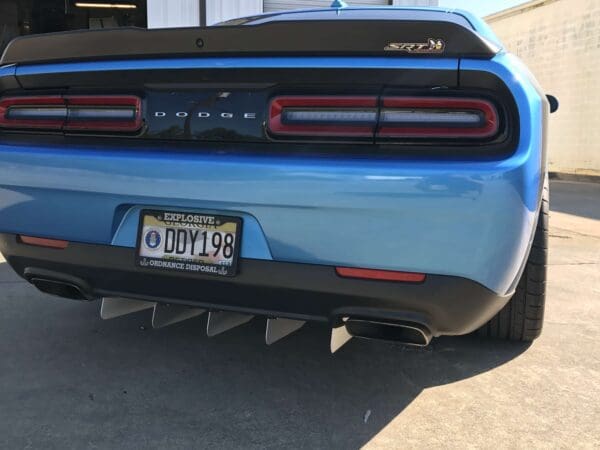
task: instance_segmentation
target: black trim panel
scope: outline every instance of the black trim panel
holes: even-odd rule
[[[205,275],[158,271],[135,267],[135,250],[131,248],[72,243],[64,250],[49,249],[19,243],[15,235],[0,234],[0,250],[17,273],[27,279],[62,280],[72,288],[76,286],[89,298],[115,296],[182,304],[270,316],[322,321],[334,323],[347,316],[358,318],[416,322],[428,327],[434,335],[447,334],[464,334],[475,330],[496,314],[508,302],[508,297],[499,296],[476,282],[456,277],[429,275],[424,283],[416,284],[350,279],[338,277],[333,266],[325,266],[244,259],[240,259],[238,276],[231,278],[217,278]]]
[[[15,90],[19,89],[22,87],[18,81],[15,72],[15,68],[13,65],[12,67],[4,68],[8,70],[3,70],[0,74],[0,93],[4,91]]]
[[[336,55],[347,56],[372,55],[430,57],[447,57],[492,58],[499,50],[473,30],[455,22],[443,21],[407,20],[278,20],[275,16],[271,22],[252,25],[147,30],[138,28],[75,31],[20,37],[9,43],[2,57],[0,64],[29,63],[161,57],[214,56],[299,56]],[[442,53],[413,53],[384,50],[390,43],[427,43],[429,39],[442,39],[446,45]]]
[[[454,70],[393,69],[385,70],[361,69],[330,69],[314,70],[306,69],[180,70],[163,69],[146,71],[70,72],[22,76],[18,79],[26,89],[39,89],[36,95],[68,93],[74,95],[132,93],[144,97],[146,127],[141,133],[119,143],[133,149],[137,143],[151,146],[151,141],[167,143],[172,151],[185,151],[187,141],[192,147],[196,141],[211,142],[211,150],[217,147],[226,152],[224,146],[236,142],[244,142],[244,152],[300,154],[358,154],[381,158],[405,156],[434,156],[441,159],[451,159],[468,157],[497,159],[508,156],[517,148],[519,137],[519,112],[511,92],[502,80],[492,73],[467,71],[460,73]],[[326,95],[429,96],[464,96],[488,99],[496,105],[502,120],[498,137],[481,141],[453,139],[413,140],[406,138],[396,141],[381,140],[375,144],[370,140],[283,139],[279,140],[268,139],[261,124],[266,120],[266,110],[269,98],[279,95]],[[174,113],[197,103],[202,104],[201,109],[188,111],[210,111],[215,118],[219,112],[227,111],[237,113],[236,120],[205,120],[179,119],[180,127],[173,127],[177,121],[152,118],[153,111],[168,111],[169,117],[174,118]],[[248,121],[240,117],[245,112],[256,112],[256,120]],[[232,94],[226,99],[220,99],[217,94],[225,89]],[[110,92],[98,85],[99,79],[111,87]],[[23,91],[15,91],[10,95],[18,95]],[[254,147],[258,143],[269,144]],[[68,91],[60,86],[69,86]]]

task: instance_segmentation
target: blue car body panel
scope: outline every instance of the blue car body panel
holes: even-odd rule
[[[103,145],[68,143],[5,142],[0,135],[0,232],[30,235],[81,242],[134,248],[141,208],[211,212],[240,216],[244,220],[241,255],[245,258],[315,264],[399,270],[462,277],[477,282],[500,295],[511,293],[526,258],[535,227],[545,169],[542,150],[542,99],[525,68],[512,56],[501,52],[492,59],[439,59],[364,57],[283,57],[189,58],[61,63],[0,67],[0,77],[88,71],[211,68],[372,68],[390,70],[424,68],[431,70],[484,71],[495,74],[505,82],[519,107],[520,135],[517,149],[508,156],[441,160],[431,156],[385,159],[375,155],[369,159],[347,155],[310,157],[242,151],[242,145],[224,155],[208,143],[199,144],[199,152],[184,152],[169,144]],[[466,17],[480,33],[492,40],[494,36],[484,23],[467,13]]]
[[[143,207],[216,211],[245,217],[242,257],[306,263],[390,269],[461,276],[478,282],[501,295],[510,290],[527,253],[535,223],[543,168],[540,149],[542,112],[540,96],[524,74],[515,73],[514,59],[502,53],[491,60],[461,60],[460,70],[484,70],[499,75],[509,86],[520,108],[521,134],[517,150],[509,158],[482,160],[467,159],[443,161],[427,158],[392,160],[345,157],[316,158],[251,154],[219,155],[204,144],[202,153],[183,153],[171,148],[84,147],[72,144],[62,146],[0,143],[0,231],[95,243],[134,247],[136,242],[137,212]],[[320,65],[359,66],[393,62],[356,59],[286,58],[280,61],[247,58],[242,61],[223,59],[162,61],[166,66],[211,64],[229,67],[287,64],[291,67],[316,67]],[[158,63],[154,61],[112,62],[134,70]],[[394,68],[412,67],[419,62],[408,59],[393,60]],[[16,69],[18,73],[59,69],[45,65]],[[74,64],[71,70],[82,70],[97,63]],[[455,61],[436,60],[438,67],[454,66]]]
[[[74,73],[91,71],[132,70],[154,70],[168,68],[173,70],[190,69],[223,69],[264,68],[268,69],[281,68],[301,69],[308,68],[322,69],[329,68],[356,68],[390,70],[399,69],[427,69],[436,70],[449,69],[454,70],[458,68],[458,59],[440,58],[426,61],[418,58],[404,58],[397,60],[384,57],[363,57],[359,59],[355,57],[332,57],[328,58],[318,57],[234,57],[226,58],[209,57],[205,58],[193,58],[149,59],[122,61],[89,61],[73,63],[58,63],[27,65],[11,68],[17,76],[21,76],[60,73]]]

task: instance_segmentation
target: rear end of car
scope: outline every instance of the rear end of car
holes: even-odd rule
[[[157,327],[207,312],[210,336],[259,316],[267,317],[267,343],[273,342],[311,319],[331,324],[333,351],[351,336],[387,338],[425,346],[433,336],[471,333],[500,312],[515,292],[529,257],[540,212],[545,176],[544,129],[549,105],[523,64],[500,48],[485,25],[469,15],[438,10],[345,8],[260,16],[205,29],[151,30],[133,29],[66,33],[17,39],[5,50],[0,73],[0,249],[16,272],[45,292],[83,300],[103,299],[102,316],[109,317],[153,307]]]

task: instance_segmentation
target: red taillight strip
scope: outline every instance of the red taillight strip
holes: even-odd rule
[[[336,267],[336,272],[339,276],[347,278],[353,278],[386,281],[406,282],[415,283],[420,283],[425,281],[427,275],[420,273],[404,272],[396,271],[356,268],[340,267]]]
[[[29,97],[9,97],[0,99],[0,127],[5,128],[22,128],[45,129],[62,129],[66,116],[66,111],[64,99],[60,96],[33,96]],[[61,108],[65,108],[64,117],[56,119],[49,119],[45,118],[39,119],[30,118],[10,119],[9,114],[10,108],[46,108],[50,109]]]
[[[65,249],[69,245],[68,241],[52,239],[43,238],[21,235],[17,236],[21,242],[25,244],[44,247],[50,248],[61,249]]]
[[[269,109],[269,131],[273,136],[324,137],[373,137],[385,139],[402,138],[446,138],[487,139],[496,135],[500,127],[500,118],[495,106],[488,100],[473,98],[447,97],[384,97],[379,107],[377,97],[367,96],[282,96],[272,99]]]
[[[408,137],[413,138],[425,138],[429,137],[438,138],[488,138],[497,134],[499,127],[499,118],[496,109],[491,102],[481,99],[464,98],[414,97],[385,97],[383,101],[382,117],[384,118],[387,111],[401,110],[406,111],[421,111],[428,114],[433,119],[434,113],[440,114],[440,121],[432,120],[431,125],[421,124],[417,126],[412,122],[388,124],[382,121],[377,132],[377,137],[396,138]],[[459,120],[450,126],[443,124],[444,114],[461,112],[481,114],[482,118],[478,124],[465,123],[461,125]]]
[[[136,96],[125,95],[121,96],[35,96],[11,97],[0,99],[0,128],[29,129],[88,131],[100,131],[133,132],[139,130],[142,125],[141,99]],[[20,111],[18,117],[11,118],[11,111]],[[47,118],[51,114],[58,118]]]
[[[377,98],[368,96],[283,96],[272,99],[269,108],[269,122],[268,127],[270,132],[275,135],[329,137],[373,137],[376,121]],[[285,108],[290,109],[299,109],[305,112],[312,111],[316,113],[340,112],[338,120],[332,119],[330,123],[325,124],[305,123],[285,123],[283,119]],[[343,115],[357,109],[368,112],[372,110],[375,114],[372,123],[365,124],[359,123],[350,124],[343,119]]]
[[[142,124],[141,107],[141,98],[134,96],[66,96],[65,98],[69,112],[69,116],[65,124],[64,130],[89,130],[108,131],[131,132],[136,131],[141,128]],[[133,113],[132,119],[116,120],[78,120],[70,115],[72,110],[85,110],[97,112],[100,118],[103,109],[108,112],[117,108],[131,109]]]

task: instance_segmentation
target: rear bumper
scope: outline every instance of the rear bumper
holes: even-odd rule
[[[421,324],[430,329],[434,336],[464,334],[478,328],[498,312],[508,302],[508,297],[499,296],[478,283],[460,277],[429,275],[423,283],[417,284],[349,279],[337,276],[334,267],[247,259],[241,258],[238,277],[230,278],[217,278],[205,275],[165,272],[135,267],[133,248],[73,243],[63,250],[36,247],[18,242],[16,235],[2,234],[0,238],[0,250],[17,273],[27,279],[38,278],[65,282],[78,287],[90,299],[102,297],[121,297],[197,306],[210,309],[234,311],[259,315],[328,322],[335,324],[343,317],[348,317],[412,322]]]
[[[92,147],[64,141],[60,146],[0,145],[0,232],[44,237],[86,243],[134,248],[136,241],[140,209],[200,212],[241,217],[244,222],[241,253],[242,258],[296,263],[394,270],[455,276],[473,280],[500,294],[509,293],[527,253],[538,207],[539,162],[517,154],[501,161],[437,161],[375,158],[356,160],[349,156],[331,157],[302,157],[247,154],[218,154],[206,151],[190,153],[171,147],[166,151],[151,147],[142,148]]]

